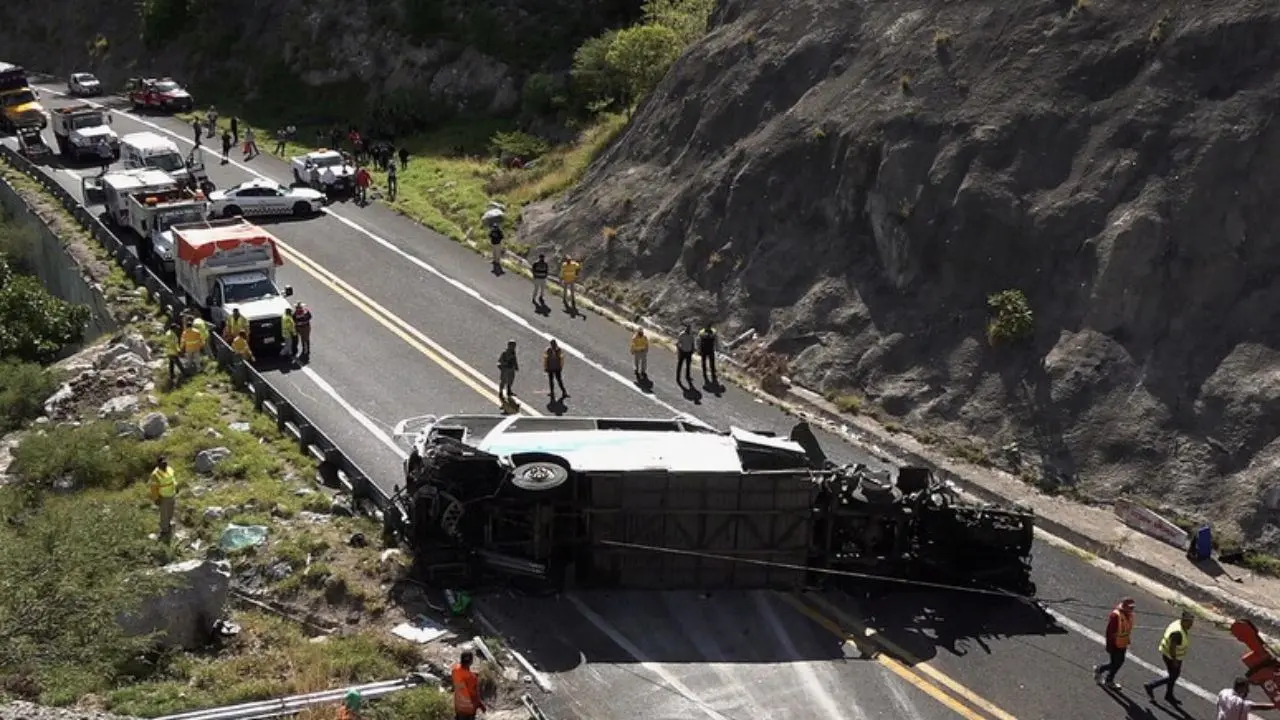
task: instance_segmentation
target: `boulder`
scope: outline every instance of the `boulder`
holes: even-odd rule
[[[155,439],[161,437],[168,430],[169,422],[166,416],[162,413],[156,412],[152,412],[145,416],[140,423],[140,428],[145,439]]]
[[[132,353],[140,358],[145,363],[152,361],[152,354],[151,349],[142,335],[135,333],[129,333],[120,340],[120,344],[128,348]]]
[[[195,468],[198,473],[203,474],[209,474],[213,472],[217,464],[231,455],[230,449],[223,447],[216,447],[199,452],[195,459]]]
[[[211,638],[215,622],[223,616],[230,587],[230,565],[224,561],[192,560],[166,566],[160,571],[172,576],[173,583],[153,597],[146,598],[137,612],[121,617],[119,622],[126,632],[135,636],[156,633],[156,642],[161,648],[194,650],[205,646]]]
[[[56,416],[62,408],[73,400],[75,396],[75,392],[70,383],[64,383],[55,393],[45,400],[44,407],[44,414],[50,416]]]
[[[99,419],[106,419],[110,418],[130,415],[137,411],[139,404],[139,398],[134,395],[126,395],[112,398],[105,402],[99,409],[98,413]]]
[[[128,437],[140,440],[144,438],[144,434],[141,428],[137,425],[133,423],[119,420],[116,424],[116,432],[118,437]]]
[[[1280,484],[1272,486],[1265,491],[1263,499],[1264,506],[1267,510],[1274,511],[1280,510]],[[2,455],[0,455],[0,462],[2,462]],[[3,469],[0,469],[0,473],[2,473]]]
[[[12,482],[15,478],[7,473],[13,461],[13,452],[17,447],[20,441],[20,436],[16,433],[0,437],[0,487]]]
[[[117,366],[118,363],[127,362],[125,359],[130,357],[137,358],[132,362],[136,363],[145,364],[140,357],[134,353],[126,346],[122,344],[116,344],[108,347],[94,360],[94,367],[98,370],[105,370]]]

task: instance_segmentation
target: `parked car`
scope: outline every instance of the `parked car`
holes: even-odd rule
[[[100,95],[102,92],[101,82],[93,74],[85,72],[75,72],[70,75],[68,82],[68,93],[73,96],[82,97],[88,97]]]

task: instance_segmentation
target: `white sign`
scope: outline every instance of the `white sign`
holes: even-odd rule
[[[1186,549],[1190,541],[1189,535],[1179,527],[1153,511],[1126,499],[1119,499],[1114,502],[1114,512],[1125,524],[1156,539],[1160,540],[1180,549]]]

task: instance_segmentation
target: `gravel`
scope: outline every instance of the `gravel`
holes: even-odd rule
[[[0,706],[0,720],[136,720],[136,719],[104,712],[70,708],[52,708],[21,701],[15,701]]]

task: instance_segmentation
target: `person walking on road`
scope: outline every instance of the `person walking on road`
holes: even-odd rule
[[[230,130],[234,143],[238,144],[240,140],[239,123],[237,116],[232,116],[230,120]]]
[[[1134,612],[1135,602],[1133,598],[1125,598],[1110,612],[1105,632],[1105,646],[1109,657],[1108,662],[1094,667],[1095,682],[1111,690],[1119,690],[1120,686],[1115,681],[1116,675],[1125,662],[1134,620]]]
[[[505,237],[501,228],[497,222],[490,226],[489,237],[491,248],[491,261],[494,272],[498,274],[502,273],[503,242]]]
[[[371,175],[365,167],[359,167],[355,176],[355,181],[357,193],[357,203],[362,206],[367,205],[368,201],[368,190],[371,183]]]
[[[1250,681],[1244,677],[1236,677],[1233,683],[1233,687],[1229,689],[1223,689],[1218,695],[1216,703],[1217,715],[1217,720],[1248,720],[1250,713],[1256,710],[1273,710],[1278,708],[1275,704],[1250,703],[1247,699],[1250,688]]]
[[[192,126],[194,137],[194,146],[198,148],[201,147],[203,132],[201,121],[198,117],[192,120]]]
[[[229,155],[234,143],[233,136],[230,131],[224,131],[221,137],[222,151],[222,157],[221,164],[225,165],[229,163]]]
[[[96,151],[100,162],[100,170],[99,177],[103,176],[109,171],[110,167],[114,161],[114,156],[109,144],[104,142],[97,145]]]
[[[533,296],[532,300],[535,306],[541,306],[545,305],[545,293],[549,271],[549,267],[544,254],[539,254],[537,260],[531,265],[531,269],[533,285]]]
[[[1183,664],[1190,645],[1190,630],[1194,623],[1194,615],[1189,611],[1183,610],[1180,619],[1169,624],[1159,644],[1158,648],[1166,669],[1166,675],[1153,681],[1148,682],[1143,686],[1151,702],[1155,701],[1155,688],[1165,687],[1164,700],[1177,706],[1180,702],[1174,695],[1174,689],[1182,671]]]
[[[509,340],[505,349],[500,355],[498,360],[499,380],[499,387],[498,391],[499,399],[505,404],[515,404],[513,388],[514,380],[519,367],[515,340]]]
[[[295,326],[297,331],[297,339],[298,345],[295,353],[303,360],[310,358],[311,346],[310,342],[312,314],[308,307],[299,301],[296,306],[293,313]]]
[[[163,542],[167,542],[172,537],[172,524],[176,502],[176,479],[174,471],[168,464],[166,458],[160,457],[150,476],[149,494],[153,503],[157,505],[159,513],[159,525],[157,538]]]
[[[256,144],[256,138],[253,129],[250,127],[245,129],[244,137],[243,154],[245,161],[259,154],[258,148]]]
[[[556,399],[555,389],[558,384],[562,398],[566,400],[569,396],[566,390],[562,378],[562,373],[564,365],[564,355],[562,350],[555,339],[551,339],[549,345],[544,354],[544,369],[547,374],[550,400],[554,403]]]
[[[716,368],[717,334],[713,326],[708,322],[698,334],[698,351],[701,361],[701,368],[705,386],[712,388],[719,386]]]
[[[577,315],[576,298],[576,283],[582,267],[581,263],[570,256],[564,256],[561,267],[561,281],[563,288],[563,293],[564,308],[573,314]]]
[[[690,326],[685,323],[677,339],[677,360],[676,377],[678,385],[683,388],[686,386],[681,382],[681,374],[682,370],[689,389],[694,387],[691,374],[691,367],[695,346],[695,338]]]
[[[637,328],[630,341],[630,351],[633,358],[635,378],[639,381],[647,380],[647,356],[649,348],[649,341],[642,328]]]
[[[474,720],[479,712],[487,712],[488,708],[481,698],[477,675],[471,670],[474,660],[473,651],[462,651],[459,663],[452,668],[451,675],[456,720]]]
[[[387,191],[389,201],[394,202],[398,194],[398,183],[397,170],[395,162],[389,160],[386,165],[387,179]]]

